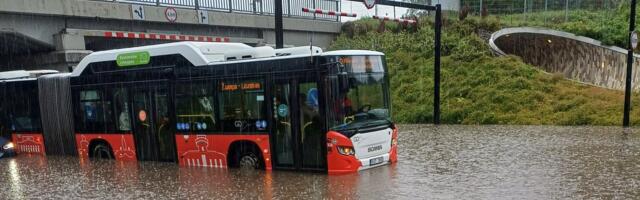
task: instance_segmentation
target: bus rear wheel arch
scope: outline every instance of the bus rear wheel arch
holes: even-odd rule
[[[90,158],[101,159],[113,159],[115,158],[111,147],[107,141],[101,140],[94,140],[89,144],[88,153]]]
[[[256,143],[249,141],[236,141],[231,144],[228,151],[227,160],[228,166],[232,168],[255,169],[265,169],[265,162],[259,147]]]

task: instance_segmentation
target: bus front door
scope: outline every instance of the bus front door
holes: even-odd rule
[[[146,87],[144,88],[138,88],[133,91],[133,114],[135,115],[134,134],[138,159],[142,161],[164,161],[171,162],[175,161],[175,145],[171,123],[169,109],[169,95],[168,90],[164,87]]]

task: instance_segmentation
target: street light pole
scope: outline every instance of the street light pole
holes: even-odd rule
[[[632,76],[633,58],[634,60],[633,53],[633,46],[631,40],[632,33],[634,32],[635,28],[636,8],[636,4],[637,4],[636,0],[631,0],[631,10],[629,22],[629,35],[627,62],[626,78],[625,85],[625,100],[624,107],[623,126],[628,128],[630,119],[629,113],[630,115],[631,94]]]
[[[275,26],[275,36],[276,48],[278,49],[283,48],[283,19],[282,12],[283,14],[282,5],[282,0],[274,0],[275,2],[274,8]]]
[[[442,5],[438,4],[434,7],[436,8],[435,25],[435,35],[434,66],[434,111],[433,115],[434,120],[434,124],[440,124],[440,75],[441,71],[440,67],[441,63],[441,35],[442,19],[441,6]]]

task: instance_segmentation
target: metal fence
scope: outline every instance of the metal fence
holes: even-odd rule
[[[262,15],[274,15],[274,0],[101,0],[104,1],[120,2],[129,3],[151,5],[177,7],[197,9],[236,13],[240,13]],[[340,0],[282,0],[283,8],[283,13],[284,17],[302,18],[332,21],[340,21],[340,16],[333,16],[302,12],[303,7],[323,9],[324,10],[340,11]]]
[[[624,0],[460,0],[460,10],[468,9],[469,13],[475,15],[480,15],[484,9],[487,14],[492,15],[497,15],[501,16],[508,15],[514,16],[518,15],[525,20],[529,17],[535,15],[539,17],[543,17],[545,21],[551,18],[558,19],[558,18],[565,22],[572,21],[572,12],[578,11],[583,12],[598,12],[602,14],[612,14],[617,11],[618,7],[626,1]],[[547,13],[542,15],[536,15],[540,13]],[[552,22],[559,22],[556,20]]]

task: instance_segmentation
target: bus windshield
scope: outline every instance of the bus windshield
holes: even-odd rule
[[[383,61],[381,56],[342,56],[338,58],[340,71],[327,77],[329,89],[329,124],[331,129],[347,135],[354,134],[359,129],[372,126],[386,125],[390,124],[388,85]]]

